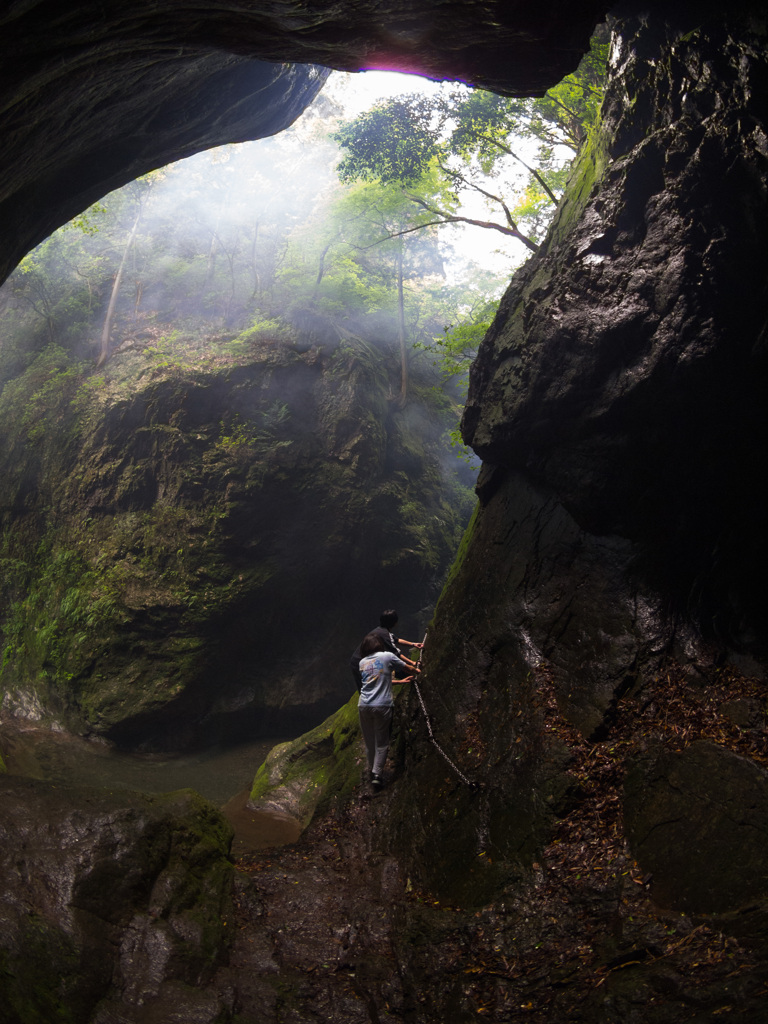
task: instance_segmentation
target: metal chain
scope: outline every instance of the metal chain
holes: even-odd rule
[[[426,632],[424,638],[414,672],[413,682],[425,719],[427,727],[429,739],[443,758],[463,782],[470,787],[474,788],[477,785],[467,778],[439,745],[433,733],[429,715],[420,689],[417,680],[417,676],[424,645],[426,641]]]

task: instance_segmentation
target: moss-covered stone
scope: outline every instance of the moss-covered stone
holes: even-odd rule
[[[289,815],[306,827],[317,810],[325,808],[335,801],[343,801],[360,782],[361,742],[357,709],[358,697],[356,692],[346,704],[316,728],[292,741],[275,746],[259,769],[254,779],[249,802],[251,807]]]
[[[83,788],[68,789],[30,780],[4,776],[0,806],[0,857],[5,886],[0,905],[0,994],[7,1019],[42,1024],[47,1021],[78,1022],[92,1019],[95,1007],[103,1000],[120,1002],[127,1013],[167,994],[168,986],[193,989],[209,983],[223,958],[232,916],[233,869],[228,857],[232,834],[228,824],[214,807],[189,790],[157,796]]]
[[[335,348],[299,350],[286,338],[261,336],[255,341],[205,356],[183,338],[169,338],[161,365],[140,349],[120,354],[98,375],[51,346],[4,386],[0,400],[0,429],[5,442],[0,458],[0,543],[3,645],[2,683],[8,700],[20,709],[31,693],[49,716],[70,727],[103,733],[123,744],[176,746],[292,730],[316,722],[350,694],[346,674],[327,671],[331,658],[339,665],[367,629],[385,594],[393,594],[404,618],[433,600],[469,511],[468,491],[445,473],[447,411],[411,404],[401,411],[392,408],[389,357],[364,341],[345,341]]]

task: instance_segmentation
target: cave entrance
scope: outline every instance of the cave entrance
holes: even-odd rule
[[[361,83],[371,76],[335,76],[294,128],[267,140],[210,150],[155,171],[108,195],[27,255],[0,293],[3,458],[4,678],[13,708],[35,707],[65,725],[94,731],[128,749],[187,749],[257,736],[282,737],[314,725],[349,696],[347,656],[384,605],[397,605],[414,634],[423,630],[472,510],[476,459],[458,443],[458,424],[470,363],[511,270],[544,232],[577,133],[557,115],[556,99],[516,100],[403,76],[379,76],[365,103]],[[471,126],[478,121],[495,134],[488,143]],[[558,123],[562,154],[553,153],[551,132]],[[594,61],[604,63],[604,44],[597,39]],[[70,510],[51,520],[48,507]]]

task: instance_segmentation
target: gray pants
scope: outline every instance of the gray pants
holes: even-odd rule
[[[365,743],[369,770],[376,775],[382,774],[387,757],[393,718],[393,706],[359,706],[358,710],[361,729]]]

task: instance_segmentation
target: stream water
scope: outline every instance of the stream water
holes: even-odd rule
[[[230,747],[219,747],[193,754],[181,755],[133,754],[116,751],[106,744],[45,730],[32,730],[0,732],[0,747],[9,773],[65,784],[131,789],[151,793],[167,792],[191,787],[220,808],[235,830],[232,852],[235,857],[249,851],[294,842],[300,834],[300,828],[294,820],[274,814],[248,810],[247,801],[254,774],[272,748],[285,738],[263,739]]]

